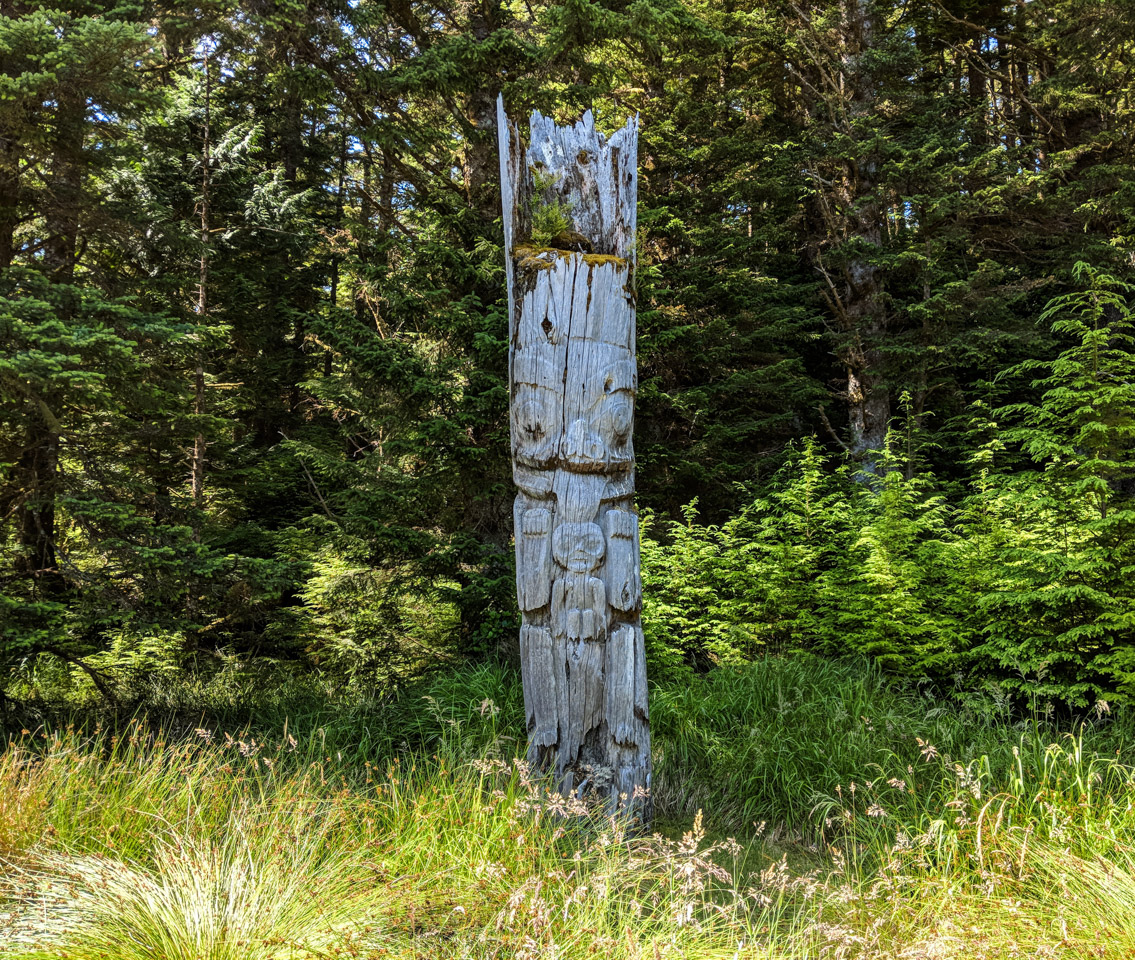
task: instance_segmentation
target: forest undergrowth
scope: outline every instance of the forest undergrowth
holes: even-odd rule
[[[799,656],[772,658],[652,691],[657,819],[651,835],[584,802],[560,797],[523,762],[519,678],[500,668],[476,667],[433,678],[390,699],[322,690],[312,678],[269,685],[234,668],[198,685],[144,681],[131,694],[146,708],[129,719],[87,711],[12,731],[0,761],[0,953],[30,957],[201,960],[319,957],[621,958],[988,957],[1127,957],[1135,947],[1135,729],[1124,710],[1102,703],[1082,718],[1023,711],[991,693],[949,703],[893,682],[866,665]]]

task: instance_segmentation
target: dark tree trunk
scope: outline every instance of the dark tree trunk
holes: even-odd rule
[[[56,510],[58,489],[61,429],[58,419],[59,397],[52,394],[30,398],[26,435],[15,473],[22,500],[19,509],[19,529],[25,569],[47,593],[59,593],[64,587],[56,549]],[[45,232],[43,265],[48,276],[61,287],[68,288],[74,281],[83,177],[82,154],[86,102],[79,91],[65,88],[58,93],[55,118],[55,131],[44,209]],[[57,315],[65,324],[71,322],[74,312],[73,290],[61,288],[57,301]]]
[[[19,221],[20,182],[19,167],[24,139],[21,133],[19,116],[28,110],[26,103],[22,108],[17,105],[9,106],[13,116],[12,122],[0,126],[0,269],[10,267],[15,254],[15,234]],[[0,0],[0,16],[15,18],[25,12],[25,4]],[[16,72],[14,57],[0,53],[0,75],[11,76]]]
[[[19,509],[20,542],[23,550],[19,566],[47,595],[55,595],[61,592],[64,586],[56,551],[56,501],[58,482],[59,436],[58,425],[49,409],[33,409],[29,412],[25,446],[16,465],[15,473],[19,479],[21,502]]]
[[[498,195],[496,181],[496,99],[499,87],[490,82],[479,86],[467,96],[464,107],[465,147],[464,151],[463,174],[468,201],[487,221],[494,220],[498,213]],[[502,9],[499,0],[480,0],[474,6],[470,26],[473,37],[479,43],[484,42],[500,24]]]
[[[831,64],[813,63],[802,68],[812,70],[813,114],[824,119],[849,145],[846,152],[829,160],[830,178],[816,173],[814,263],[823,280],[823,293],[830,309],[837,356],[846,373],[842,393],[847,409],[849,439],[846,445],[851,455],[869,465],[872,454],[883,448],[890,414],[890,397],[886,374],[887,313],[884,302],[884,277],[874,255],[883,246],[885,222],[878,194],[878,159],[868,124],[876,111],[877,82],[871,56],[876,34],[871,0],[844,0],[840,42],[843,55],[837,72],[830,71]]]

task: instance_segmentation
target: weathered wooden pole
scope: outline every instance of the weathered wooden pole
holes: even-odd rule
[[[523,616],[520,645],[530,761],[544,769],[553,768],[564,792],[594,790],[647,821],[650,816],[651,763],[641,606],[638,518],[634,510],[633,412],[636,389],[634,282],[637,174],[637,117],[608,139],[595,129],[590,111],[573,127],[561,127],[534,111],[527,150],[497,100],[510,326],[510,389],[513,474],[519,491],[514,506],[518,601]]]

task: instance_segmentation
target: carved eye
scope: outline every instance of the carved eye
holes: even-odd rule
[[[517,422],[521,431],[535,439],[543,437],[546,431],[543,421],[543,406],[538,401],[528,400],[521,405],[517,413]]]
[[[625,394],[618,394],[611,402],[607,412],[612,431],[615,437],[623,438],[630,432],[633,421],[633,404]]]
[[[604,392],[609,395],[621,392],[627,392],[633,396],[637,387],[637,372],[633,361],[621,361],[612,365],[607,369],[604,379]]]

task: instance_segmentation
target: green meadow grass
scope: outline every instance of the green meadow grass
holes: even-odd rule
[[[13,731],[0,758],[0,955],[113,960],[270,960],[283,957],[706,958],[1130,956],[1135,949],[1135,818],[1130,726],[1123,712],[1062,723],[1038,715],[1016,722],[996,696],[947,707],[862,666],[801,658],[769,660],[652,692],[658,832],[649,836],[583,802],[563,800],[516,757],[522,748],[519,683],[509,672],[481,667],[439,676],[394,698],[335,694],[302,680],[281,687],[235,680],[146,690],[147,714]]]

